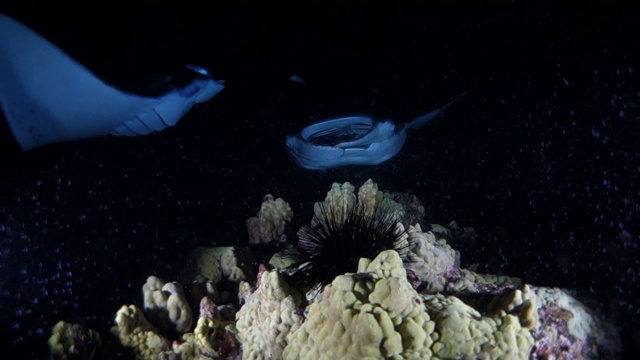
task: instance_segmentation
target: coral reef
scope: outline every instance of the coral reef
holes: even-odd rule
[[[269,265],[255,264],[247,249],[236,247],[199,248],[192,252],[181,275],[181,282],[191,284],[192,307],[199,305],[199,316],[191,312],[179,283],[165,283],[152,275],[143,287],[146,316],[136,305],[125,305],[118,311],[112,333],[120,345],[131,350],[135,359],[382,359],[519,359],[542,358],[571,359],[616,359],[620,351],[617,329],[563,290],[523,284],[520,279],[504,276],[479,274],[461,267],[460,254],[447,243],[452,231],[475,238],[473,229],[450,226],[453,230],[432,223],[430,231],[423,231],[420,224],[403,225],[405,210],[368,180],[355,194],[355,187],[348,183],[334,184],[323,203],[316,203],[311,226],[320,229],[340,221],[348,221],[348,214],[354,209],[373,217],[381,206],[386,209],[405,245],[404,255],[394,250],[380,249],[369,257],[361,257],[353,270],[344,269],[311,296],[308,287],[300,287],[294,280],[295,269],[286,254],[276,253]],[[63,359],[77,349],[90,354],[98,348],[99,338],[94,332],[60,322],[53,330],[50,345],[53,357]],[[223,280],[233,283],[238,301],[232,301],[230,296],[220,296],[219,283]],[[188,317],[198,318],[194,331]],[[334,209],[333,218],[328,218],[326,208]]]
[[[298,331],[292,334],[290,344],[283,353],[284,359],[324,359],[349,358],[353,359],[376,358],[429,358],[431,354],[430,347],[432,340],[428,335],[432,330],[434,324],[429,324],[429,318],[423,309],[421,299],[407,281],[400,257],[393,251],[384,251],[373,262],[361,261],[357,274],[341,275],[323,290],[322,299],[310,305],[305,321]]]
[[[283,242],[287,239],[283,237],[286,224],[292,220],[293,212],[287,202],[280,198],[274,199],[272,194],[266,195],[256,216],[248,219],[246,223],[249,236],[249,244],[265,244],[274,241]]]
[[[397,220],[395,209],[383,201],[371,204],[363,201],[345,209],[341,208],[326,207],[323,203],[319,204],[320,215],[315,214],[314,219],[316,226],[303,226],[298,232],[298,244],[296,257],[299,261],[289,267],[293,270],[292,279],[296,286],[303,288],[308,287],[323,286],[331,282],[336,276],[356,270],[359,259],[365,257],[374,257],[383,250],[394,249],[404,255],[408,249],[407,236],[403,227]]]
[[[147,320],[141,310],[136,305],[123,305],[117,313],[115,320],[116,325],[111,329],[111,333],[116,336],[122,345],[127,348],[133,349],[136,359],[153,359],[157,356],[171,350],[171,342],[157,329]]]
[[[181,337],[172,341],[168,336],[173,331],[161,330],[153,325],[136,305],[123,306],[118,312],[112,332],[118,339],[121,345],[132,350],[135,358],[140,360],[163,359],[241,359],[242,353],[235,326],[235,309],[229,314],[228,308],[218,306],[205,296],[200,301],[200,316],[193,332],[184,332]],[[155,301],[146,316],[157,318],[158,314],[157,310],[164,307],[157,307],[158,303],[162,303],[163,297],[157,293],[157,287],[161,284],[165,287],[170,284],[172,288],[181,288],[181,284],[173,283],[165,284],[151,275],[144,287],[145,305],[149,300],[149,296],[153,297]],[[193,315],[188,307],[182,311],[189,310],[189,318]]]
[[[497,293],[506,287],[516,288],[522,284],[520,279],[503,276],[477,274],[471,271],[460,268],[460,253],[450,247],[444,239],[436,239],[433,232],[423,232],[419,224],[408,229],[410,249],[407,255],[406,268],[412,271],[420,282],[417,286],[419,290],[430,293],[441,292],[460,294],[473,293]]]
[[[422,298],[408,282],[401,258],[394,250],[381,252],[373,261],[363,259],[357,273],[339,276],[332,284],[326,287],[321,300],[310,306],[307,318],[299,331],[293,333],[291,343],[284,351],[284,359],[379,358],[410,359],[435,357],[444,358],[474,357],[482,355],[491,358],[526,359],[533,344],[533,338],[527,329],[523,328],[516,317],[506,313],[502,316],[482,316],[475,310],[456,298],[437,295]]]
[[[205,282],[209,281],[216,284],[222,279],[226,279],[234,281],[246,280],[252,277],[252,272],[251,265],[253,261],[250,253],[246,249],[239,247],[196,247],[189,255],[185,266],[180,276],[180,282],[189,283],[193,281],[200,282]]]
[[[192,312],[184,293],[182,286],[176,282],[172,282],[166,283],[162,280],[154,276],[149,276],[146,282],[143,286],[144,309],[147,316],[152,323],[161,330],[165,331],[183,333],[189,331],[191,328],[193,320]]]
[[[98,332],[78,324],[70,324],[60,320],[52,329],[52,333],[48,341],[50,352],[53,358],[59,360],[82,359],[92,359],[98,350],[101,344],[101,338]]]
[[[175,347],[182,358],[208,359],[212,358],[217,359],[239,359],[243,356],[240,344],[236,336],[235,321],[224,317],[223,312],[212,302],[208,298],[203,297],[201,302],[200,311],[200,317],[193,333],[184,334],[182,338],[183,343]]]
[[[234,301],[238,289],[229,289],[229,283],[236,284],[240,281],[245,281],[254,277],[253,257],[247,248],[235,246],[228,247],[198,247],[189,254],[185,266],[179,276],[179,281],[184,284],[190,284],[189,290],[189,303],[195,308],[203,296],[207,296],[220,303],[229,303]]]
[[[423,204],[414,194],[408,193],[385,193],[385,196],[402,206],[403,214],[399,220],[405,227],[416,224],[425,225],[426,210]]]
[[[532,351],[532,356],[539,358],[578,359],[615,358],[621,347],[618,335],[618,330],[611,324],[599,318],[588,308],[561,289],[553,288],[543,288],[530,286],[525,288],[517,298],[525,302],[529,299],[536,301],[537,315],[537,323],[533,331],[533,335],[536,341],[536,346]]]
[[[302,297],[298,291],[289,287],[282,274],[277,271],[266,271],[261,274],[260,284],[256,291],[250,295],[247,302],[236,314],[238,335],[243,344],[244,359],[279,359],[282,355],[282,351],[286,348],[288,343],[287,338],[289,334],[295,332],[300,326],[303,320],[301,307]]]
[[[345,216],[350,213],[352,208],[358,206],[362,207],[365,215],[371,216],[377,208],[383,207],[388,209],[393,214],[392,218],[398,221],[404,216],[404,210],[401,205],[384,194],[384,192],[378,190],[378,186],[369,178],[359,189],[356,197],[354,186],[348,182],[341,184],[337,183],[333,183],[323,202],[314,203],[314,216],[311,222],[312,227],[316,226],[323,219],[322,208],[328,209],[337,214],[344,214]]]
[[[424,300],[428,314],[435,323],[436,340],[432,346],[434,357],[443,358],[528,359],[534,340],[528,328],[520,320],[520,314],[509,314],[503,311],[482,315],[474,308],[466,304],[456,297],[440,295],[428,295]]]

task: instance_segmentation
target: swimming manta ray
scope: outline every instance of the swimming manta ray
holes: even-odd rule
[[[297,165],[307,169],[316,170],[322,170],[351,165],[377,165],[395,156],[402,148],[407,138],[407,131],[420,128],[441,113],[449,106],[459,99],[459,97],[442,107],[418,117],[412,121],[398,126],[390,120],[378,122],[369,117],[361,116],[353,116],[327,120],[313,124],[303,129],[299,134],[288,136],[286,140],[287,149]]]
[[[222,83],[213,79],[205,69],[187,64],[186,69],[192,81],[184,86],[170,90],[159,96],[143,96],[127,93],[107,84],[56,46],[23,24],[0,13],[0,105],[14,137],[24,151],[47,144],[107,135],[127,136],[144,135],[175,125],[185,113],[197,103],[205,102],[225,88]]]

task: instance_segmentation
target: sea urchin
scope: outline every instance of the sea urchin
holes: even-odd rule
[[[298,256],[300,260],[291,266],[294,271],[292,275],[294,283],[304,287],[324,286],[331,282],[336,276],[349,272],[355,272],[360,258],[375,258],[382,250],[394,249],[402,255],[408,251],[408,245],[406,233],[398,224],[396,215],[393,209],[381,201],[372,208],[359,204],[347,207],[328,206],[321,203],[315,215],[311,226],[303,226],[298,232]]]

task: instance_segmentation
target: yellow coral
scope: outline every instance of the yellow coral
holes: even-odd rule
[[[452,296],[433,295],[425,297],[425,304],[431,317],[437,325],[435,330],[438,334],[438,340],[433,346],[434,356],[442,358],[466,358],[509,359],[527,359],[534,342],[532,335],[527,329],[521,326],[517,316],[508,314],[504,311],[492,316],[483,316],[477,311],[457,298]]]
[[[251,257],[246,248],[232,247],[197,247],[189,254],[186,265],[181,274],[180,278],[183,283],[189,283],[193,281],[206,283],[208,280],[214,284],[223,279],[228,279],[234,281],[246,280],[252,278],[253,276],[248,265],[252,263]]]
[[[256,216],[248,219],[246,223],[249,237],[249,243],[253,244],[268,243],[272,241],[279,241],[285,230],[286,223],[292,220],[293,212],[291,208],[281,197],[274,200],[272,194],[266,195],[259,211]]]
[[[276,271],[262,273],[259,287],[249,298],[247,303],[236,314],[236,327],[238,331],[238,338],[243,342],[243,355],[245,359],[263,359],[280,358],[282,351],[287,345],[287,337],[290,332],[296,330],[302,322],[302,317],[300,313],[301,295],[296,290],[289,288],[284,279],[283,275]]]
[[[301,328],[291,335],[289,344],[282,355],[286,359],[376,359],[381,358],[404,359],[427,358],[431,356],[430,346],[432,341],[427,332],[433,328],[427,313],[423,311],[420,297],[406,280],[406,274],[399,256],[395,251],[384,251],[372,261],[360,261],[358,274],[341,275],[324,289],[321,300],[311,305],[308,310],[308,318]]]
[[[122,345],[133,349],[137,359],[142,360],[153,359],[163,352],[170,350],[170,342],[166,338],[159,334],[158,330],[152,325],[148,321],[137,306],[133,305],[123,305],[117,313],[115,321],[117,325],[110,330],[120,341]]]
[[[175,331],[183,333],[191,329],[193,320],[193,316],[182,287],[179,283],[175,282],[166,283],[162,280],[154,276],[149,276],[143,287],[144,308],[150,321],[151,321],[162,330],[167,331]]]
[[[324,203],[314,203],[314,210],[315,215],[311,222],[311,226],[317,226],[316,219],[323,219],[323,215],[321,210],[321,206],[332,209],[332,213],[337,214],[346,214],[350,213],[350,209],[357,205],[363,208],[363,215],[371,216],[377,207],[382,207],[390,209],[395,219],[398,220],[403,216],[404,212],[402,206],[389,198],[383,192],[378,190],[378,186],[369,178],[359,189],[356,197],[355,187],[348,182],[341,184],[337,183],[333,183],[331,189],[327,194]]]
[[[63,360],[71,358],[82,357],[91,358],[101,343],[100,335],[92,329],[87,329],[81,325],[77,324],[70,324],[63,321],[58,321],[52,330],[52,334],[48,341],[50,352],[53,358]]]
[[[321,299],[309,306],[307,319],[299,329],[291,334],[288,345],[283,352],[283,359],[410,359],[449,358],[526,359],[533,345],[533,338],[528,330],[522,326],[517,315],[504,312],[494,316],[483,316],[476,310],[456,298],[439,295],[422,297],[410,286],[400,256],[394,250],[381,252],[374,260],[362,259],[359,265],[358,273],[339,276],[325,288]]]

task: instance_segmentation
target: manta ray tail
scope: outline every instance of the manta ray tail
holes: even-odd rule
[[[430,112],[420,116],[410,122],[405,124],[403,131],[416,130],[424,126],[431,120],[442,113],[447,108],[451,105],[458,101],[458,100],[466,94],[463,93],[453,100],[441,107]]]

